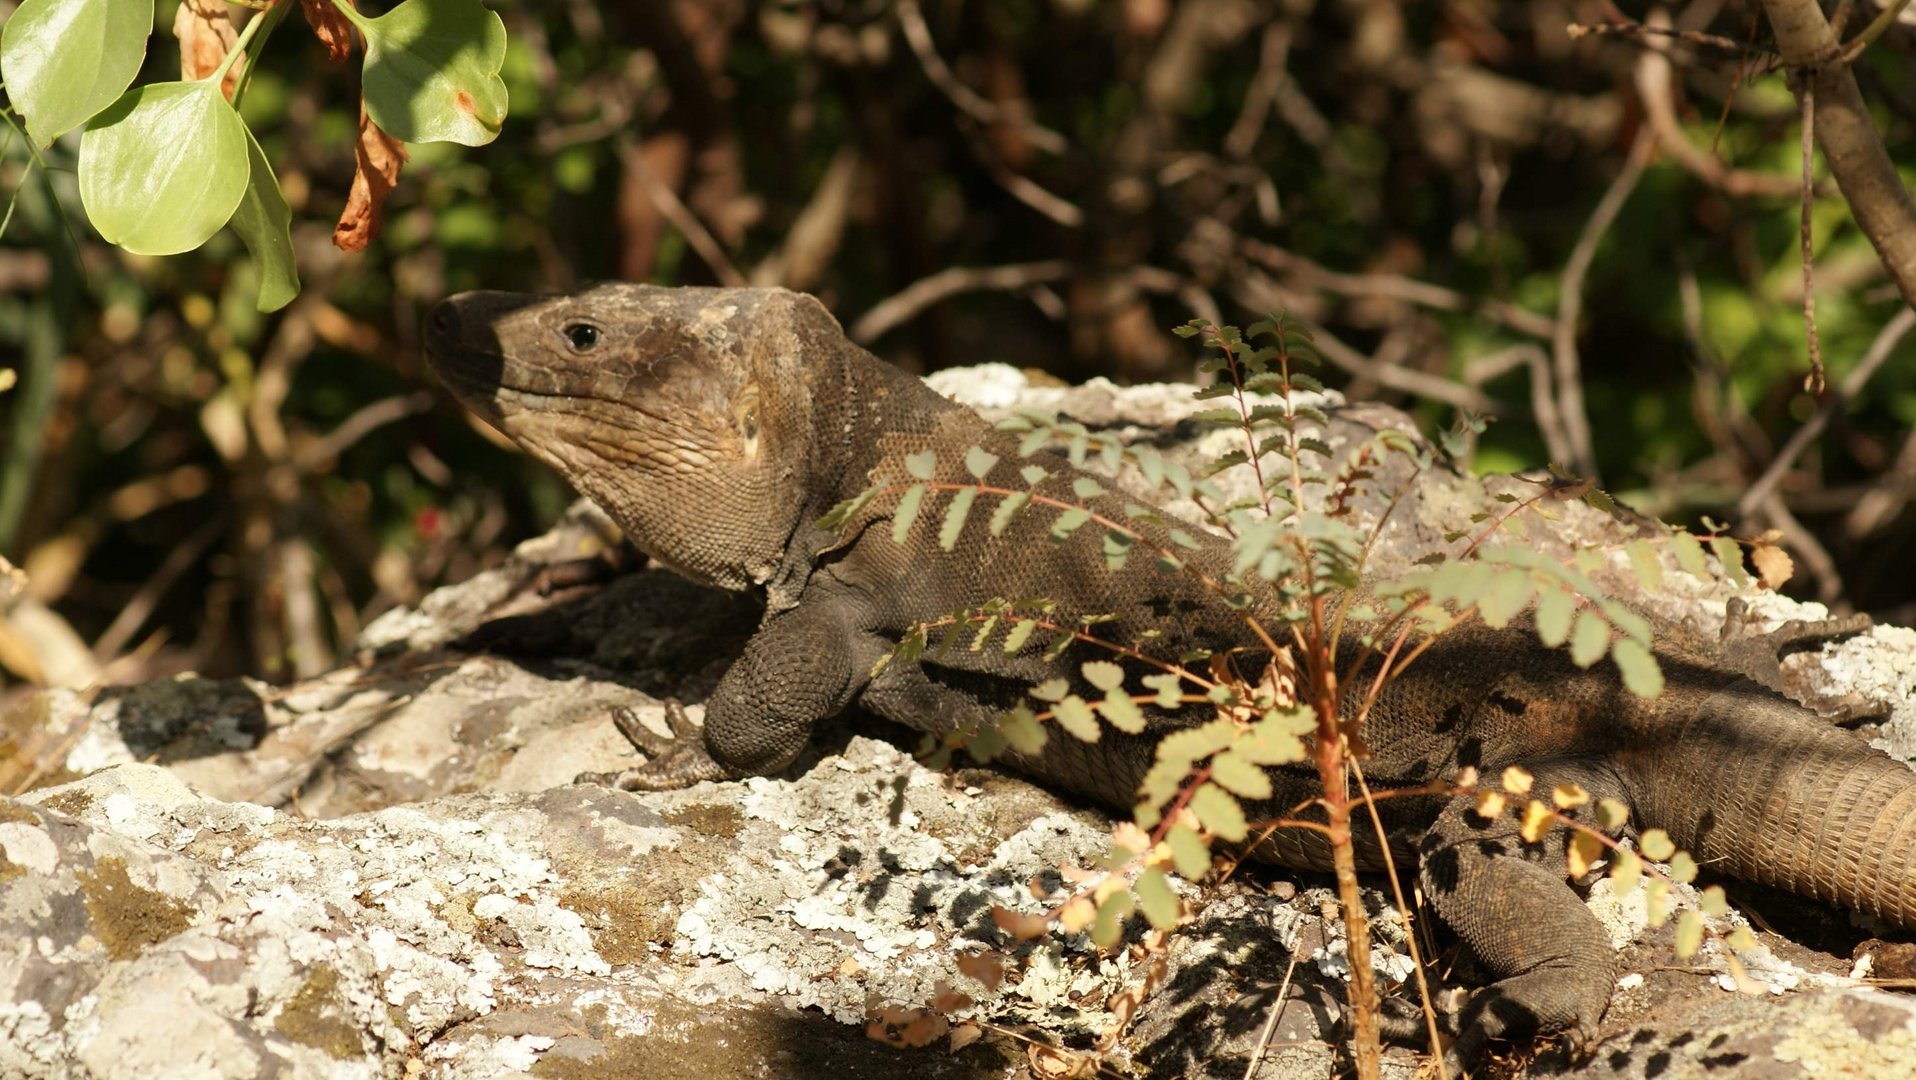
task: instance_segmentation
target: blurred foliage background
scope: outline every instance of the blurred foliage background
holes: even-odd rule
[[[1636,507],[1685,523],[1709,514],[1747,534],[1780,527],[1800,566],[1789,591],[1906,623],[1916,620],[1916,346],[1883,329],[1904,306],[1831,182],[1820,178],[1814,209],[1817,326],[1833,392],[1873,346],[1892,350],[1803,453],[1772,471],[1779,449],[1820,406],[1805,389],[1797,105],[1779,72],[1758,72],[1768,31],[1744,3],[1618,4],[1584,0],[677,0],[611,5],[574,1],[505,7],[511,116],[490,147],[415,146],[372,248],[349,257],[329,244],[353,171],[357,84],[300,25],[273,39],[243,109],[286,186],[305,293],[280,313],[257,314],[246,253],[229,232],[190,256],[142,259],[101,244],[77,209],[72,135],[49,150],[44,184],[15,138],[0,165],[0,192],[17,201],[0,246],[0,367],[17,373],[0,398],[0,553],[26,571],[26,588],[0,627],[0,681],[77,685],[185,670],[286,679],[336,666],[365,620],[491,562],[554,518],[571,496],[552,475],[477,428],[421,367],[419,318],[436,299],[465,288],[557,290],[591,279],[780,284],[817,293],[874,352],[913,371],[996,360],[1066,379],[1186,379],[1197,354],[1167,331],[1195,315],[1243,323],[1279,307],[1315,327],[1345,391],[1410,407],[1433,429],[1464,408],[1496,418],[1473,448],[1476,469],[1582,465]],[[1895,26],[1857,64],[1878,128],[1907,181],[1916,173],[1916,29]],[[1572,36],[1569,26],[1653,19],[1751,44],[1752,53],[1647,33]],[[178,77],[172,0],[161,0],[144,79]],[[1580,393],[1591,427],[1588,460],[1564,426],[1563,405]],[[1552,379],[1570,352],[1576,379]],[[1749,498],[1767,470],[1774,494]]]

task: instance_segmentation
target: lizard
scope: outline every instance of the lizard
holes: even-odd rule
[[[1057,542],[1044,515],[1021,514],[999,535],[972,525],[945,551],[935,538],[935,492],[916,530],[893,538],[895,500],[873,499],[840,529],[820,524],[829,511],[877,485],[909,485],[907,457],[933,451],[935,479],[970,485],[961,459],[975,446],[995,458],[984,480],[1013,486],[1021,460],[1014,438],[854,344],[816,298],[775,288],[677,288],[609,282],[560,296],[470,292],[441,301],[427,320],[426,357],[456,399],[597,502],[645,555],[695,581],[726,590],[762,589],[767,605],[759,630],[707,699],[702,726],[674,714],[671,737],[627,725],[648,762],[607,779],[629,790],[654,790],[779,772],[805,748],[815,725],[853,705],[934,736],[1004,715],[1035,682],[1076,672],[1073,660],[989,648],[873,668],[913,628],[994,597],[1051,597],[1061,624],[1098,613],[1106,640],[1254,650],[1244,613],[1187,573],[1164,574],[1147,558],[1107,568],[1094,529]],[[1916,772],[1770,689],[1672,641],[1655,645],[1667,688],[1653,699],[1628,693],[1610,660],[1584,670],[1520,622],[1496,629],[1474,622],[1448,630],[1382,692],[1364,724],[1370,787],[1416,787],[1520,764],[1545,789],[1570,782],[1629,809],[1628,836],[1655,827],[1713,869],[1916,928]],[[1479,817],[1471,800],[1434,796],[1386,800],[1378,806],[1398,865],[1415,865],[1430,905],[1494,977],[1453,1019],[1452,1061],[1469,1061],[1488,1041],[1564,1031],[1588,1044],[1614,990],[1616,958],[1607,934],[1564,876],[1562,829],[1529,844],[1509,817]],[[1130,810],[1159,738],[1190,718],[1158,713],[1138,735],[1107,729],[1095,743],[1053,735],[1038,754],[1008,754],[1012,768],[1121,812]],[[1282,864],[1326,870],[1331,856],[1315,832],[1278,831],[1254,853]],[[1272,768],[1273,796],[1261,809],[1273,817],[1318,795],[1317,776],[1305,768]],[[1198,571],[1222,573],[1231,558],[1227,540],[1195,536],[1188,558]],[[1125,499],[1104,493],[1084,501],[1092,511],[1123,521]],[[1069,489],[1079,472],[1048,458],[1049,483]],[[1360,868],[1383,868],[1379,844],[1360,845]],[[1137,527],[1161,542],[1166,527],[1147,514]]]

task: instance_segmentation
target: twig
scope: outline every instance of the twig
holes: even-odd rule
[[[1015,198],[1059,224],[1068,228],[1079,228],[1084,222],[1084,212],[1073,203],[1049,191],[1037,183],[999,163],[987,163],[994,180]]]
[[[1801,82],[1814,85],[1815,138],[1856,220],[1895,281],[1905,301],[1916,305],[1916,208],[1876,130],[1851,68],[1837,61],[1841,47],[1815,0],[1762,0],[1784,62],[1797,71]]]
[[[355,411],[325,435],[302,449],[293,459],[300,472],[310,473],[318,470],[362,438],[381,427],[427,410],[432,406],[432,394],[422,391],[409,395],[386,398],[369,404]]]
[[[1240,160],[1248,159],[1254,148],[1285,75],[1285,67],[1291,40],[1290,24],[1280,20],[1267,25],[1262,39],[1259,66],[1246,91],[1238,116],[1224,141],[1224,150],[1227,156]]]
[[[1391,299],[1443,311],[1483,314],[1515,331],[1544,340],[1553,336],[1555,321],[1506,301],[1474,297],[1444,287],[1395,274],[1338,272],[1277,246],[1253,239],[1241,240],[1239,249],[1248,257],[1281,273],[1290,273],[1309,285],[1346,296]]]
[[[928,78],[959,109],[986,125],[1010,125],[1016,127],[1034,147],[1055,155],[1063,155],[1070,148],[1067,140],[1058,132],[1016,115],[979,95],[957,77],[939,54],[917,0],[898,0],[896,7],[898,19],[907,41]]]
[[[1916,328],[1916,309],[1905,307],[1897,312],[1881,329],[1862,359],[1845,377],[1834,393],[1826,399],[1816,413],[1793,434],[1764,472],[1745,492],[1737,503],[1736,512],[1739,517],[1748,516],[1763,502],[1806,447],[1821,434],[1835,415],[1868,381],[1912,328]]]
[[[1772,490],[1760,503],[1758,511],[1769,523],[1783,534],[1784,542],[1796,552],[1817,583],[1817,599],[1826,604],[1832,604],[1844,595],[1845,585],[1829,552],[1790,512],[1779,494]]]
[[[184,540],[174,547],[156,570],[125,605],[96,640],[92,650],[95,660],[104,666],[114,660],[144,625],[159,601],[185,571],[192,567],[221,533],[227,523],[222,514],[204,522]]]
[[[964,292],[991,290],[1013,291],[1041,283],[1063,279],[1072,268],[1068,261],[1060,259],[984,268],[952,267],[923,278],[875,305],[851,325],[850,336],[857,342],[869,344],[939,301]]]
[[[1482,415],[1501,415],[1510,411],[1499,402],[1477,389],[1421,370],[1378,362],[1338,339],[1320,325],[1310,325],[1314,345],[1325,359],[1354,375],[1370,379],[1381,385]]]
[[[1794,194],[1800,186],[1794,178],[1731,168],[1713,154],[1704,152],[1692,143],[1678,121],[1674,99],[1672,66],[1665,41],[1657,39],[1649,42],[1638,58],[1634,74],[1635,86],[1660,145],[1675,161],[1704,182],[1735,196]]]
[[[1583,288],[1598,246],[1642,176],[1656,143],[1656,135],[1648,127],[1639,131],[1624,166],[1588,220],[1565,268],[1559,306],[1552,337],[1556,399],[1571,454],[1567,465],[1585,477],[1595,479],[1596,471],[1589,421],[1581,389],[1580,360],[1576,340],[1583,303]]]
[[[1669,38],[1687,43],[1745,55],[1753,53],[1774,57],[1777,53],[1766,48],[1751,45],[1718,35],[1697,31],[1647,25],[1635,22],[1615,22],[1596,24],[1573,23],[1566,27],[1566,34],[1574,40],[1587,36],[1616,36],[1639,39],[1657,37]]]
[[[645,162],[641,150],[629,140],[620,140],[619,153],[623,164],[639,183],[660,213],[676,227],[724,286],[743,287],[748,281],[735,267],[712,235],[671,188],[656,175]]]
[[[1803,282],[1803,306],[1808,357],[1810,371],[1805,380],[1804,389],[1814,395],[1821,395],[1825,388],[1826,379],[1820,352],[1815,314],[1814,269],[1812,220],[1813,200],[1814,119],[1814,81],[1803,79],[1799,86],[1801,143],[1800,239]]]
[[[1288,1002],[1288,990],[1298,962],[1297,950],[1292,949],[1286,970],[1278,988],[1276,999],[1263,1027],[1246,1067],[1243,1080],[1254,1080],[1260,1062],[1271,1042],[1277,1024]]]
[[[1839,61],[1843,65],[1852,64],[1866,48],[1885,32],[1889,26],[1894,25],[1910,0],[1894,0],[1884,4],[1883,9],[1873,21],[1843,48]]]

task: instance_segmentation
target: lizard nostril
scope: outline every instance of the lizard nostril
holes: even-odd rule
[[[452,337],[458,330],[459,322],[456,310],[450,302],[441,302],[432,311],[429,321],[430,331],[443,338]]]

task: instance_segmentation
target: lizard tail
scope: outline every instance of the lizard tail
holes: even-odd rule
[[[1661,826],[1702,864],[1725,873],[1866,913],[1904,927],[1916,928],[1916,771],[1837,728],[1806,723],[1803,709],[1772,695],[1727,691],[1713,695],[1689,717],[1675,743],[1658,749],[1662,761],[1647,773],[1672,778],[1641,793],[1644,823]]]

